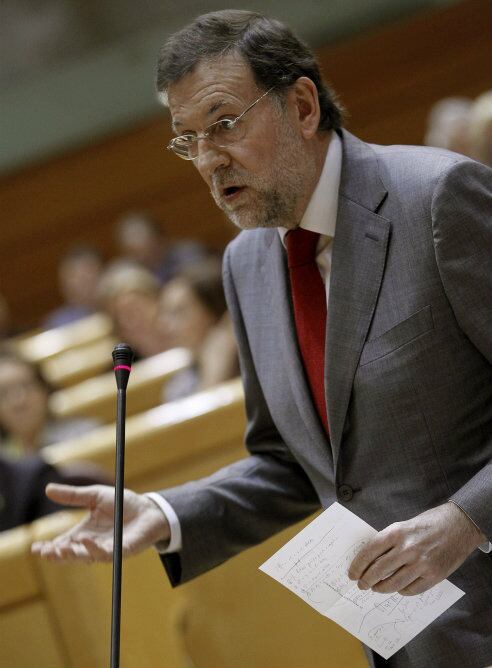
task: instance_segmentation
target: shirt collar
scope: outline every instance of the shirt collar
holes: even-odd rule
[[[341,140],[336,132],[332,132],[322,172],[312,196],[301,220],[300,227],[331,238],[335,237],[335,232],[338,204],[338,194],[340,182],[342,158],[342,149]],[[280,226],[278,229],[282,243],[288,230]]]

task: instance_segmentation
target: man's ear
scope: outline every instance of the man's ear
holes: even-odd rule
[[[318,129],[320,118],[320,110],[318,94],[316,86],[312,80],[304,76],[297,79],[293,85],[290,92],[295,106],[298,123],[304,139],[309,139],[313,137]]]

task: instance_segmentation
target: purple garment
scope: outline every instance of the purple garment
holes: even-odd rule
[[[159,281],[163,284],[171,280],[187,266],[204,259],[208,257],[209,253],[205,247],[198,242],[192,241],[184,241],[176,243],[171,246],[158,266],[154,269],[154,274]]]
[[[84,306],[70,305],[65,305],[51,312],[47,317],[43,323],[43,328],[47,330],[67,325],[93,314],[94,310]]]

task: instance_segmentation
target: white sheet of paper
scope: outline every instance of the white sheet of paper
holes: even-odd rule
[[[356,582],[349,580],[347,573],[350,563],[362,545],[377,532],[363,520],[340,504],[334,503],[265,562],[260,569],[282,584],[323,615],[333,620],[381,656],[387,659],[406,644],[460,598],[465,593],[446,579],[423,594],[405,597],[398,594],[383,594],[358,589]]]

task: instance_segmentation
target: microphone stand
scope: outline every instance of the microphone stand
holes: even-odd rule
[[[125,438],[126,390],[133,360],[133,351],[127,344],[121,343],[116,345],[112,353],[117,389],[116,447],[115,488],[113,547],[112,600],[111,638],[110,668],[119,668],[120,662],[121,593],[122,571],[122,550],[124,499],[124,470]]]

